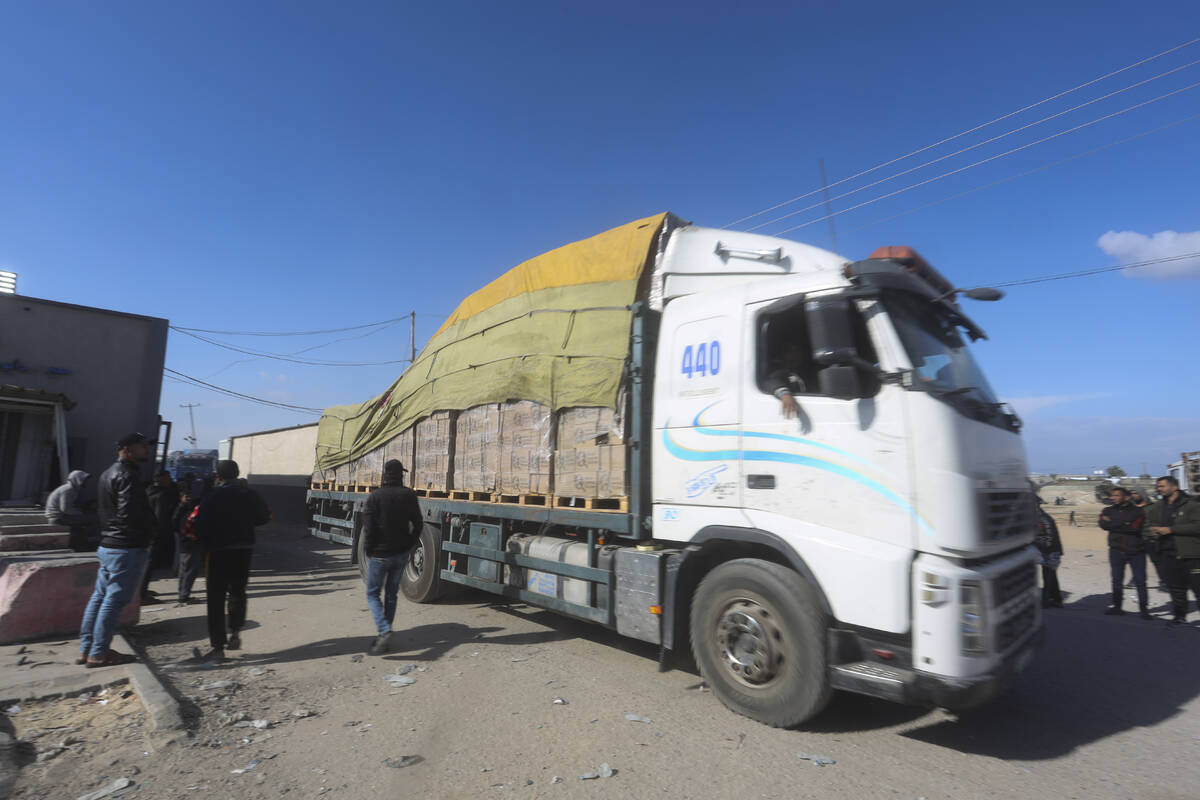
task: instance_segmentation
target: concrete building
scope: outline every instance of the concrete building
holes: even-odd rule
[[[275,520],[290,524],[306,524],[306,495],[312,476],[317,438],[317,423],[241,435],[229,438],[229,457],[238,463],[242,475],[254,489],[260,493],[272,508]]]
[[[70,469],[83,469],[96,476],[115,460],[117,438],[134,430],[154,438],[158,431],[158,411],[168,331],[168,320],[9,294],[0,294],[0,502],[36,501],[64,480]]]
[[[1195,492],[1200,485],[1200,450],[1181,453],[1181,460],[1168,465],[1168,474],[1174,477],[1178,483],[1181,490],[1190,494]]]

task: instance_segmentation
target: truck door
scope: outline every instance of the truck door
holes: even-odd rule
[[[869,607],[876,589],[893,598],[907,596],[907,564],[912,548],[913,520],[902,392],[898,386],[884,385],[865,363],[858,371],[859,389],[854,397],[836,397],[822,391],[822,369],[854,370],[853,366],[825,367],[814,359],[809,323],[812,296],[748,302],[745,318],[746,366],[742,379],[741,484],[746,514],[755,527],[785,538],[818,573],[839,618],[890,630],[904,629],[908,608],[900,607],[887,611]],[[854,348],[861,359],[872,366],[881,362],[870,322],[877,313],[875,302],[841,299],[838,307],[849,316]],[[780,395],[792,395],[786,406]]]

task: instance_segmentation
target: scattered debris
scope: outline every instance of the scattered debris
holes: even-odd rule
[[[4,713],[9,714],[16,714],[21,712],[21,708],[18,704],[14,704],[4,709]]]
[[[699,692],[706,692],[710,691],[708,684],[703,681],[702,682],[686,687],[686,690],[691,690]]]
[[[265,675],[272,670],[259,667],[252,667],[247,672],[248,675],[257,677]]]
[[[322,768],[315,768],[311,770],[314,774],[323,775],[327,773],[327,770]]]
[[[488,773],[493,771],[493,768],[489,767],[485,767],[480,769],[481,774],[482,773]]]
[[[394,688],[400,688],[411,685],[415,683],[415,679],[401,674],[388,674],[381,677]]]
[[[612,769],[608,763],[601,763],[595,772],[582,773],[579,777],[580,780],[590,780],[602,778],[609,778],[616,774],[616,770]]]
[[[629,721],[648,724],[652,724],[652,720],[632,713],[625,713],[624,718]]]
[[[402,664],[397,666],[395,670],[395,675],[406,675],[415,669],[417,665],[410,663],[406,664]]]
[[[397,758],[391,759],[385,759],[383,762],[384,765],[392,768],[402,768],[416,764],[424,760],[421,755],[404,755]]]
[[[238,769],[231,770],[231,774],[243,774],[256,768],[262,761],[258,759],[254,759],[248,763],[246,767]]]
[[[118,778],[106,786],[86,794],[79,797],[78,800],[101,800],[101,798],[105,798],[118,796],[134,785],[133,781],[127,778]]]
[[[259,730],[264,730],[270,728],[272,724],[271,721],[264,719],[248,720],[242,719],[235,723],[237,727],[253,727]]]
[[[361,663],[364,659],[364,654],[356,654],[351,657],[351,661],[354,663]]]
[[[200,690],[203,691],[216,691],[226,689],[232,691],[237,689],[238,685],[234,680],[219,680],[211,683],[201,685]]]
[[[554,776],[551,781],[552,784],[559,784],[563,782],[563,779],[559,776]]]
[[[832,765],[836,763],[834,759],[822,756],[800,752],[795,753],[801,759],[808,760],[818,767],[823,767],[828,765]]]
[[[563,705],[567,705],[568,701],[561,697],[556,697],[552,700],[552,704]]]
[[[315,712],[301,708],[297,708],[290,713],[293,718],[301,719],[315,716]]]
[[[125,690],[120,693],[119,697],[122,699],[126,699],[134,694],[132,690]]]
[[[529,660],[526,658],[513,658],[509,660],[513,663],[518,663],[523,662]]]

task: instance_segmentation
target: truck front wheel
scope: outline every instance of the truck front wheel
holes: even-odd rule
[[[441,593],[441,585],[438,566],[440,551],[439,543],[440,537],[438,529],[433,525],[425,524],[417,543],[410,552],[401,581],[401,589],[406,598],[413,602],[422,603],[433,603]]]
[[[816,714],[827,704],[831,693],[826,670],[825,620],[812,587],[795,572],[778,564],[757,559],[738,559],[718,566],[701,580],[692,603],[691,634],[694,655],[702,675],[721,702],[735,712],[774,727],[796,727]]]

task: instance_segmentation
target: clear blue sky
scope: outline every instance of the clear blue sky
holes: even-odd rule
[[[818,157],[836,181],[1200,36],[1200,4],[1168,0],[1138,7],[1123,3],[603,3],[5,3],[0,9],[0,267],[18,271],[21,294],[167,317],[175,325],[226,330],[296,331],[348,326],[417,312],[417,339],[422,343],[463,296],[528,256],[665,209],[700,224],[719,226],[818,187]],[[1194,237],[1140,238],[1200,231],[1200,120],[1194,120],[926,209],[929,203],[1200,113],[1198,88],[837,217],[840,253],[859,259],[881,244],[912,244],[961,286],[1116,264],[1162,253],[1199,250]],[[1197,364],[1200,263],[1183,263],[1173,278],[1119,273],[1013,288],[1005,301],[970,308],[993,338],[975,348],[997,390],[1024,413],[1031,467],[1050,472],[1112,465],[1157,473],[1183,449],[1200,449]],[[172,332],[166,361],[171,368],[248,394],[314,408],[361,401],[384,389],[401,367],[316,367],[242,357]],[[1200,81],[1199,64],[833,204],[838,210]],[[201,446],[230,435],[310,421],[312,416],[252,405],[167,381],[161,411],[186,433],[184,402],[194,402]],[[879,178],[1199,59],[1198,43],[875,174]],[[409,328],[403,324],[311,351],[306,357],[359,362],[406,358]],[[241,346],[289,353],[339,337],[221,338]],[[830,248],[827,222],[789,232],[788,237]]]

